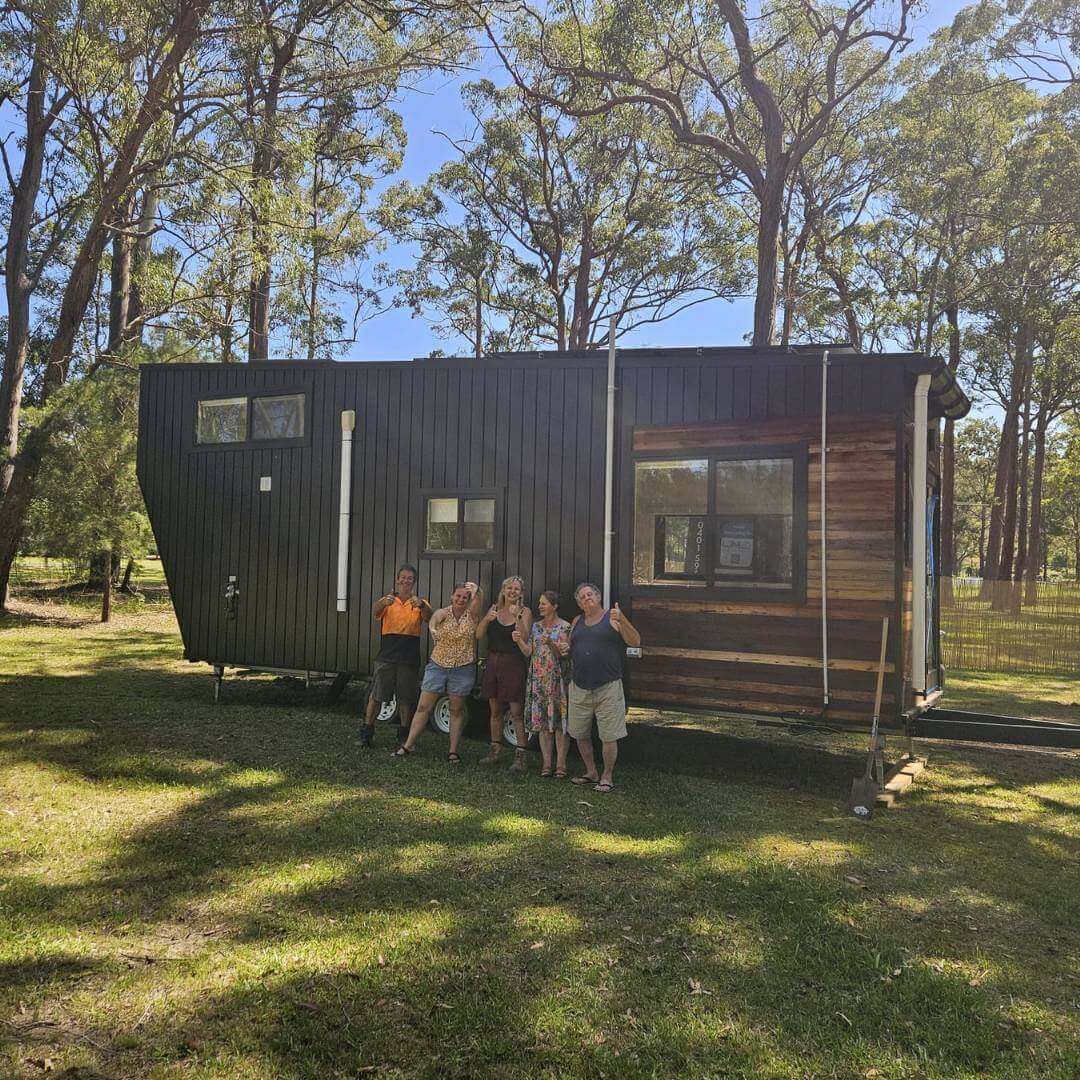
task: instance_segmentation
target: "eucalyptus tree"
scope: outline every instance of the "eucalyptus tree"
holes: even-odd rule
[[[988,63],[996,63],[1009,74],[1029,85],[1055,89],[1075,87],[1080,77],[1080,9],[1074,0],[1013,0],[1003,3],[992,0],[981,0],[958,12],[953,25],[957,34],[985,57]]]
[[[1022,418],[1029,412],[1028,397],[1039,384],[1034,371],[1052,349],[1060,323],[1074,315],[1080,300],[1080,221],[1076,217],[1073,192],[1080,186],[1080,134],[1070,112],[1043,107],[1010,156],[991,219],[997,235],[990,259],[982,271],[986,283],[979,312],[986,332],[996,343],[984,356],[978,374],[982,384],[998,397],[1004,411],[995,498],[988,543],[988,577],[992,580],[1011,580],[1015,574],[1023,479],[1021,467]]]
[[[1017,561],[1016,577],[1025,581],[1025,603],[1034,603],[1037,598],[1037,582],[1042,559],[1044,522],[1043,505],[1048,445],[1055,424],[1061,417],[1075,413],[1080,407],[1080,315],[1070,314],[1048,328],[1041,360],[1032,371],[1032,393],[1037,411],[1033,433],[1034,449],[1030,488],[1030,522]]]
[[[629,108],[595,118],[570,118],[519,88],[482,81],[465,86],[463,96],[477,127],[472,138],[449,140],[458,155],[434,174],[423,189],[398,188],[393,194],[398,238],[420,245],[418,265],[393,276],[404,300],[416,311],[435,308],[445,329],[467,336],[473,351],[542,342],[560,350],[596,347],[606,342],[612,317],[622,331],[666,319],[692,305],[741,291],[746,274],[746,229],[715,191],[714,180],[694,171],[695,164],[651,118]]]
[[[274,290],[281,286],[290,293],[282,298],[281,319],[300,317],[290,290],[297,285],[295,253],[306,246],[311,268],[335,274],[366,242],[357,210],[373,180],[398,166],[404,134],[389,102],[412,75],[457,67],[467,57],[466,20],[459,5],[441,0],[258,0],[236,0],[239,13],[229,52],[239,74],[236,102],[216,133],[219,167],[250,230],[237,261],[246,264],[248,359],[266,359],[274,324]],[[315,278],[306,275],[308,344],[314,346],[327,312],[312,311],[311,300],[324,284],[331,290],[342,282]]]
[[[882,162],[890,180],[882,208],[885,218],[875,239],[891,239],[894,244],[879,244],[871,253],[879,280],[893,278],[889,288],[907,297],[895,310],[905,328],[910,347],[932,353],[942,344],[947,347],[949,369],[960,375],[962,327],[989,289],[1005,223],[1000,195],[1012,157],[1020,152],[1038,110],[1038,100],[1030,90],[987,69],[950,28],[938,32],[928,47],[901,65],[898,74],[906,91],[888,118],[889,137],[883,148]],[[943,441],[942,484],[942,567],[947,589],[954,563],[954,424],[946,420]]]
[[[576,117],[607,115],[629,106],[643,108],[667,124],[675,139],[708,155],[717,176],[736,175],[756,207],[756,292],[752,341],[758,345],[775,341],[778,292],[778,248],[786,192],[806,155],[818,144],[864,85],[885,70],[906,46],[914,0],[854,0],[826,6],[803,0],[783,0],[752,18],[737,0],[702,5],[684,0],[595,0],[589,4],[558,3],[550,14],[529,8],[545,69],[555,81],[551,87],[537,84],[522,59],[520,33],[510,32],[487,17],[488,35],[520,86],[532,96]],[[862,63],[842,63],[857,50],[863,57]],[[793,33],[795,26],[808,29],[809,50],[801,34]],[[771,58],[787,53],[787,63],[777,65]],[[779,83],[771,72],[783,70]]]
[[[71,12],[45,8],[7,9],[4,17],[15,20],[25,14],[25,33],[14,34],[28,62],[28,76],[15,84],[26,132],[51,115],[50,128],[67,121],[71,129],[60,144],[64,157],[58,167],[76,173],[76,163],[84,167],[86,180],[71,199],[78,221],[70,240],[70,259],[58,272],[55,304],[49,320],[48,346],[44,357],[40,396],[43,405],[67,381],[74,349],[96,287],[102,255],[123,214],[123,206],[139,176],[157,165],[164,118],[177,98],[181,70],[197,43],[205,42],[210,0],[183,0],[166,8],[137,4],[118,11],[114,5],[86,4]],[[6,483],[0,501],[0,607],[6,602],[8,580],[39,469],[59,422],[46,413],[38,422],[26,426],[13,459],[8,462]],[[17,341],[5,358],[3,417],[17,416],[23,388]],[[43,225],[47,233],[55,208],[39,206],[40,197],[31,215],[30,234],[21,232],[28,251]],[[43,114],[30,102],[45,83],[55,86]],[[33,311],[32,281],[27,310]],[[38,62],[42,73],[31,83]]]

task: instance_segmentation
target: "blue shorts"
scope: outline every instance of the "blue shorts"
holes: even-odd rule
[[[427,664],[421,686],[421,691],[439,694],[447,693],[451,695],[463,697],[468,695],[474,687],[476,676],[476,667],[474,663],[451,668],[443,667],[432,660]]]

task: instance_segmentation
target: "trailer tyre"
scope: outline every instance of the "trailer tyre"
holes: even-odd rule
[[[503,715],[503,738],[506,743],[515,749],[519,746],[513,721],[508,711]],[[538,745],[538,735],[534,732],[527,732],[526,747],[529,749],[536,749]]]
[[[377,721],[383,723],[388,722],[394,718],[398,709],[396,697],[386,702],[381,703],[380,708],[377,714]]]
[[[450,707],[450,698],[446,695],[441,695],[435,704],[429,717],[429,725],[433,730],[449,735],[451,714]]]

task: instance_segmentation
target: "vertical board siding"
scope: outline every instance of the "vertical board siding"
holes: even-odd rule
[[[404,560],[420,567],[420,593],[441,606],[455,580],[474,576],[491,595],[508,573],[525,577],[530,604],[544,587],[561,591],[565,616],[574,614],[573,587],[602,576],[607,365],[601,359],[545,358],[520,362],[377,364],[164,365],[144,368],[140,393],[139,477],[189,659],[239,665],[368,672],[380,638],[369,611]],[[838,434],[830,463],[830,594],[836,606],[837,659],[863,665],[874,650],[874,620],[896,609],[896,418],[903,407],[904,367],[882,360],[837,363],[830,369],[829,406]],[[820,365],[802,360],[680,361],[620,354],[617,376],[615,531],[612,598],[629,605],[634,438],[655,448],[665,426],[688,448],[703,426],[743,420],[746,441],[760,441],[770,425],[800,426],[815,447],[820,401]],[[812,701],[817,681],[811,669],[780,678],[766,666],[649,654],[651,648],[759,652],[781,647],[813,657],[820,581],[815,455],[810,453],[806,603],[799,608],[727,604],[689,619],[667,602],[637,599],[647,656],[630,667],[637,699],[712,707],[790,708]],[[308,395],[309,441],[293,448],[191,450],[197,398],[299,387]],[[493,560],[422,559],[421,489],[496,488],[501,498],[500,533]],[[336,613],[341,413],[355,409],[348,612]],[[860,668],[836,674],[841,712],[862,715],[873,676]],[[240,580],[237,619],[227,619],[223,593],[230,573]],[[269,495],[257,491],[262,474],[273,477]],[[856,422],[849,437],[840,418]]]

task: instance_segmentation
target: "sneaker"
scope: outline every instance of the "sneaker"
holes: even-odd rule
[[[365,726],[362,730],[360,736],[360,744],[365,748],[370,748],[373,746],[375,730],[373,726]]]

